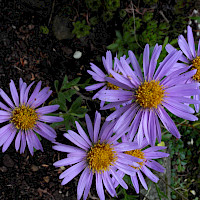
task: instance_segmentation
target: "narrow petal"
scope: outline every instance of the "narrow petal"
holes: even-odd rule
[[[96,173],[96,190],[98,195],[100,199],[101,200],[105,200],[105,196],[102,182],[102,175],[98,173]]]
[[[78,163],[67,169],[62,173],[61,174],[59,177],[59,179],[60,179],[64,178],[61,184],[64,185],[68,183],[70,181],[83,170],[86,166],[86,165],[85,161],[82,161]]]
[[[99,130],[100,130],[101,117],[100,113],[96,111],[95,115],[94,126],[94,143],[97,143],[98,139]]]
[[[88,144],[90,146],[92,146],[92,144],[85,132],[77,121],[75,121],[77,129],[79,133],[82,137]]]
[[[184,35],[180,35],[178,38],[178,42],[179,46],[185,55],[191,60],[192,60],[192,54],[188,45],[184,37],[182,36]]]
[[[26,145],[26,139],[25,134],[22,130],[21,135],[21,143],[20,154],[23,153],[24,153]]]
[[[29,99],[27,103],[29,105],[31,105],[35,98],[39,92],[40,91],[42,82],[40,81],[39,81],[34,90]]]
[[[90,190],[92,183],[93,176],[93,172],[91,170],[88,177],[88,182],[85,187],[83,198],[83,200],[86,200],[88,196],[88,194]]]
[[[6,106],[6,105],[1,102],[0,103],[0,108],[2,109],[10,112],[12,110]]]
[[[54,150],[68,153],[75,152],[81,152],[79,151],[83,152],[81,149],[73,146],[61,144],[57,145],[52,147]]]
[[[27,87],[27,85],[24,81],[23,83],[20,91],[20,103],[22,106],[25,102],[24,101],[24,97],[25,91]]]
[[[172,113],[177,116],[187,120],[194,121],[198,120],[199,119],[195,116],[189,113],[187,113],[178,109],[173,106],[169,105],[171,104],[163,103],[164,106]]]
[[[187,38],[189,47],[193,57],[194,59],[196,57],[195,46],[194,39],[192,31],[192,29],[188,24],[187,31]]]
[[[139,170],[137,173],[140,181],[143,187],[147,190],[148,190],[148,188],[145,180],[141,172]]]
[[[157,159],[165,157],[168,157],[170,155],[168,153],[160,152],[147,152],[149,153],[144,153],[144,157],[147,159]]]
[[[137,60],[133,52],[132,51],[128,51],[128,54],[130,58],[131,63],[141,82],[142,81],[143,83],[143,77],[141,69]]]
[[[161,120],[167,130],[171,133],[177,138],[180,138],[181,137],[179,132],[176,126],[173,121],[167,113],[162,107],[158,107],[157,114]]]
[[[104,83],[97,83],[99,84],[94,84],[90,86],[85,87],[86,91],[92,91],[100,88],[104,86],[106,84]]]
[[[117,181],[123,188],[128,189],[128,187],[124,180],[119,176],[118,175],[115,171],[116,170],[111,169],[113,168],[111,166],[110,171],[113,176]]]
[[[136,175],[132,176],[131,175],[131,180],[137,194],[139,194],[139,187],[138,180]]]
[[[83,157],[81,156],[77,157],[72,157],[63,159],[58,161],[52,164],[56,167],[58,167],[71,165],[79,162],[83,160]]]
[[[144,164],[141,168],[141,171],[151,180],[156,183],[158,182],[159,178],[152,173]]]
[[[112,197],[117,196],[115,189],[111,180],[111,178],[108,172],[106,171],[103,172],[105,173],[102,173],[103,182],[106,189]]]
[[[20,129],[15,140],[15,147],[16,151],[18,151],[20,146],[21,136],[21,131]]]
[[[106,76],[102,70],[92,63],[89,63],[92,65],[90,66],[91,68],[97,75],[102,77],[103,78]]]
[[[14,129],[9,137],[5,142],[2,148],[2,151],[3,153],[7,150],[14,138],[17,130],[15,129]]]
[[[1,88],[0,90],[0,94],[1,96],[4,100],[10,107],[14,109],[14,107],[15,107],[13,103],[7,95]]]
[[[87,128],[91,141],[94,142],[94,137],[93,126],[90,118],[88,114],[86,114],[85,117]]]
[[[145,165],[152,169],[162,173],[164,173],[165,169],[162,165],[157,162],[153,160],[149,161],[151,160],[148,160]]]
[[[23,100],[25,104],[27,103],[29,91],[32,86],[34,83],[33,81],[26,89],[24,93],[24,97],[22,98],[25,100]]]
[[[36,112],[42,114],[46,114],[51,113],[57,110],[59,110],[57,109],[61,106],[57,105],[49,105],[51,106],[46,106],[36,109]]]
[[[64,120],[62,117],[52,116],[41,115],[43,116],[39,116],[38,120],[49,123],[60,122]]]
[[[149,69],[149,45],[147,44],[146,43],[143,55],[143,63],[144,77],[145,81],[147,78],[147,77]]]
[[[78,182],[77,191],[77,199],[80,200],[83,193],[84,189],[88,183],[89,182],[88,179],[89,175],[89,171],[90,171],[88,167],[86,167],[82,173]]]
[[[15,85],[13,81],[14,80],[11,80],[10,85],[10,89],[12,97],[12,98],[14,102],[17,107],[19,106],[19,96]]]

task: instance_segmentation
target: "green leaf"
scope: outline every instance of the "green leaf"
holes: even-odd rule
[[[61,89],[62,90],[70,88],[73,86],[78,85],[76,84],[80,81],[80,77],[76,78],[73,80],[64,85]]]
[[[162,50],[163,50],[168,43],[169,39],[168,35],[166,38],[165,36],[165,39],[163,43]]]
[[[61,90],[62,90],[64,86],[68,83],[68,78],[66,74],[62,83]]]
[[[82,98],[80,97],[78,97],[73,103],[70,108],[69,111],[71,113],[76,113],[77,111],[80,107],[82,103]]]
[[[112,50],[113,50],[117,49],[118,45],[117,43],[114,43],[109,45],[108,44],[107,49]]]
[[[122,40],[122,36],[120,32],[121,31],[116,31],[116,37],[120,39],[121,40]]]
[[[67,111],[66,103],[66,99],[64,94],[60,92],[58,94],[58,104],[60,105],[60,109],[63,111]]]
[[[70,89],[70,90],[65,91],[67,92],[63,92],[63,94],[68,101],[71,102],[71,97],[75,94],[76,94],[77,91],[74,89]]]

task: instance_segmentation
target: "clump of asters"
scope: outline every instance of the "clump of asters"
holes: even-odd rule
[[[182,62],[181,63],[177,63],[168,73],[169,74],[175,71],[176,70],[180,70],[182,69],[183,71],[196,69],[196,73],[191,77],[190,82],[196,83],[200,83],[200,38],[198,43],[197,52],[195,49],[195,45],[192,29],[189,25],[187,28],[187,42],[185,39],[181,34],[178,38],[178,43],[180,48],[184,54],[178,59]],[[196,112],[199,112],[200,96],[199,94],[194,94],[192,98],[198,101],[196,104],[194,104]],[[171,46],[173,45],[167,44],[166,47],[166,49],[168,52],[169,53],[177,49]]]
[[[161,130],[159,120],[160,119],[166,129],[177,138],[180,138],[180,134],[175,124],[165,109],[177,116],[187,120],[195,121],[199,119],[193,115],[194,109],[184,103],[194,103],[198,102],[185,96],[200,95],[199,83],[188,83],[187,80],[194,76],[197,70],[196,69],[186,72],[186,70],[179,69],[167,76],[166,75],[169,70],[175,65],[182,55],[182,52],[175,50],[166,56],[156,70],[157,60],[163,47],[156,44],[150,60],[149,44],[146,44],[143,55],[143,73],[136,58],[132,51],[128,52],[130,61],[132,65],[132,68],[122,56],[119,60],[115,58],[117,66],[122,74],[117,73],[113,70],[109,71],[115,79],[115,82],[109,81],[116,84],[116,81],[122,84],[121,87],[124,90],[105,90],[98,92],[98,98],[103,101],[112,102],[100,109],[104,110],[119,106],[119,108],[106,118],[107,121],[118,119],[113,131],[122,131],[130,126],[129,134],[130,138],[136,135],[139,146],[140,145],[144,136],[151,145],[155,145],[156,137],[160,143],[161,141]]]
[[[100,113],[96,112],[94,123],[93,127],[90,117],[86,114],[85,118],[86,118],[87,129],[89,134],[89,137],[86,133],[82,128],[78,122],[76,122],[76,125],[78,133],[68,129],[68,133],[64,134],[67,139],[77,146],[72,146],[58,143],[57,145],[53,147],[56,150],[67,153],[67,157],[54,163],[54,166],[58,167],[71,165],[61,174],[59,178],[63,179],[61,184],[65,185],[75,177],[82,171],[83,171],[78,182],[77,191],[77,200],[81,199],[82,194],[84,200],[87,199],[88,194],[90,190],[92,183],[93,177],[95,177],[96,189],[98,195],[101,200],[105,200],[105,196],[103,186],[104,185],[109,194],[113,197],[117,196],[112,179],[113,176],[116,182],[126,189],[128,188],[127,184],[124,182],[123,178],[118,175],[116,171],[118,170],[126,174],[130,175],[138,171],[131,166],[137,167],[141,166],[136,162],[142,162],[142,160],[138,158],[124,153],[126,151],[130,151],[139,147],[133,142],[126,142],[118,143],[117,141],[121,136],[125,134],[124,131],[117,135],[113,134],[113,128],[116,122],[105,122],[100,129],[101,117]]]
[[[0,123],[9,122],[0,129],[0,146],[4,145],[2,146],[2,152],[5,152],[12,142],[16,135],[15,143],[15,147],[17,151],[20,149],[20,153],[24,153],[26,145],[26,143],[32,156],[34,153],[34,148],[37,150],[43,150],[41,143],[38,138],[37,134],[53,142],[55,141],[56,135],[55,130],[45,123],[61,122],[63,118],[55,116],[51,116],[45,115],[57,110],[59,107],[59,105],[54,105],[39,107],[48,99],[52,92],[49,87],[45,87],[40,92],[41,86],[41,81],[37,84],[33,92],[29,98],[29,92],[34,82],[28,86],[20,77],[19,84],[19,95],[12,79],[10,83],[10,88],[12,99],[12,101],[8,96],[1,88],[0,91],[0,95],[7,105],[1,102],[0,103]]]

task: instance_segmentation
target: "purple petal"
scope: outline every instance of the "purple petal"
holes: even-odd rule
[[[147,77],[149,69],[149,45],[147,44],[146,43],[143,55],[143,63],[144,77],[145,81],[147,78]]]
[[[58,105],[49,105],[51,106],[46,106],[36,109],[36,112],[42,114],[46,114],[51,113],[57,110],[60,106]]]
[[[62,173],[61,174],[59,177],[59,179],[60,179],[64,178],[61,184],[61,185],[65,185],[66,184],[70,181],[77,175],[86,167],[86,162],[84,161],[82,161],[78,163],[67,169]]]
[[[26,145],[26,139],[25,134],[22,130],[21,135],[21,143],[20,154],[23,153],[24,153]]]
[[[14,109],[15,106],[14,105],[10,99],[5,92],[1,89],[0,90],[0,94],[1,96],[4,100],[10,107]]]
[[[105,79],[107,82],[119,87],[120,88],[128,90],[130,90],[132,89],[128,86],[120,82],[115,79],[110,77],[106,77]]]
[[[94,142],[94,137],[93,126],[90,118],[88,114],[86,114],[85,117],[87,128],[91,141]]]
[[[129,56],[131,63],[133,67],[133,68],[137,74],[138,78],[139,76],[140,81],[144,82],[143,81],[143,77],[141,69],[137,60],[133,52],[132,51],[128,51]]]
[[[84,151],[76,147],[68,145],[60,144],[58,145],[51,147],[55,150],[68,153],[75,152],[84,152]]]
[[[182,36],[184,35],[180,35],[178,38],[178,42],[179,46],[185,55],[191,60],[192,60],[192,55],[189,47],[184,37]]]
[[[15,136],[17,129],[14,129],[11,134],[5,142],[2,148],[2,152],[4,153],[8,148],[13,140]]]
[[[32,86],[34,83],[33,81],[26,89],[24,93],[24,97],[23,97],[25,105],[27,103],[29,91]]]
[[[96,173],[96,190],[98,195],[100,199],[101,200],[105,200],[105,196],[102,182],[102,175],[98,173]]]
[[[157,112],[157,114],[161,120],[167,130],[171,133],[177,138],[180,138],[181,137],[179,132],[176,126],[173,121],[167,113],[163,108],[159,106],[156,112]]]
[[[143,186],[147,191],[148,189],[148,188],[143,176],[141,172],[139,170],[137,173],[140,181]]]
[[[152,173],[147,167],[143,165],[141,168],[141,171],[151,180],[156,183],[158,182],[159,178]]]
[[[20,129],[15,140],[15,147],[16,151],[18,151],[20,146],[21,137],[22,133],[21,135],[21,131]]]
[[[103,181],[105,187],[108,192],[112,197],[117,196],[115,189],[113,185],[113,181],[112,183],[110,175],[106,172],[108,171],[104,171],[104,173],[102,173],[102,177]]]
[[[94,72],[90,70],[87,70],[87,72],[91,75],[93,79],[99,82],[104,82],[105,81],[105,77],[103,77],[103,78]]]
[[[90,66],[93,71],[99,76],[103,78],[106,76],[102,70],[92,63],[89,63],[92,65]]]
[[[85,87],[86,91],[92,91],[98,89],[106,84],[104,83],[97,83],[99,84],[95,84],[90,86]]]
[[[195,46],[194,39],[192,31],[192,29],[188,24],[187,31],[187,38],[189,47],[193,57],[195,58],[196,57]]]
[[[127,105],[119,108],[111,114],[106,118],[106,121],[110,121],[116,118],[120,117],[121,114],[126,112],[131,106],[132,105]]]
[[[2,109],[10,112],[12,110],[9,108],[1,102],[0,103],[0,108]]]
[[[80,200],[83,193],[84,189],[88,183],[89,181],[87,180],[89,176],[89,171],[90,171],[88,167],[86,167],[82,173],[78,182],[77,191],[77,199]]]
[[[153,74],[154,74],[157,63],[157,61],[160,55],[162,49],[162,45],[158,46],[158,44],[156,44],[153,51],[150,62],[149,66],[148,75],[148,80],[152,80],[153,78]]]
[[[165,169],[162,165],[157,162],[153,160],[149,161],[151,160],[148,160],[145,165],[152,169],[162,173],[164,173]]]
[[[139,194],[139,186],[137,176],[135,175],[136,176],[131,176],[131,180],[137,194]]]
[[[200,56],[200,38],[199,40],[197,53],[197,56]]]
[[[163,101],[163,105],[172,113],[177,116],[187,120],[194,121],[198,120],[199,119],[195,116],[191,114],[184,111],[182,111],[175,107],[170,105],[171,104],[164,103]]]
[[[41,115],[43,116],[39,116],[38,120],[49,123],[60,122],[64,120],[62,117],[53,116],[49,116]]]
[[[11,80],[10,85],[10,89],[12,97],[12,98],[14,102],[17,107],[19,106],[19,98],[17,90],[15,85],[13,81],[14,80]]]
[[[151,152],[154,151],[152,152],[165,149],[168,147],[160,146],[152,146],[154,147],[150,147],[142,151],[145,153]]]
[[[77,121],[75,121],[77,129],[82,138],[87,142],[89,146],[92,146],[92,144],[85,132]]]
[[[100,113],[96,111],[95,115],[94,126],[94,143],[97,143],[98,139],[99,130],[100,130],[101,117]]]
[[[37,127],[46,134],[53,138],[57,137],[56,136],[56,133],[54,129],[48,125],[44,123],[37,121],[36,128],[33,130],[37,132]]]
[[[128,189],[128,186],[127,185],[121,177],[117,174],[115,170],[112,169],[112,167],[110,167],[110,171],[113,176],[117,181],[123,188]]]
[[[77,163],[83,160],[83,157],[81,156],[77,157],[72,157],[63,159],[58,161],[52,164],[56,167],[58,167],[70,165]]]
[[[91,170],[88,177],[88,181],[85,187],[83,198],[83,200],[86,200],[92,184],[93,174],[93,173]]]
[[[157,159],[165,157],[168,157],[170,155],[168,153],[160,152],[150,152],[146,153],[145,151],[144,156],[146,159]]]
[[[34,153],[33,148],[32,141],[28,130],[27,132],[25,132],[26,139],[28,147],[29,150],[32,156],[33,156]]]
[[[85,150],[88,150],[89,146],[80,136],[79,136],[77,141],[77,138],[72,137],[72,135],[75,135],[75,137],[79,135],[77,134],[76,135],[74,131],[73,133],[70,129],[68,132],[70,131],[71,134],[66,133],[65,135],[64,133],[64,137],[65,137],[73,143],[79,147]]]
[[[34,90],[32,94],[29,99],[27,104],[30,105],[31,105],[35,98],[39,92],[40,91],[42,82],[40,81],[39,81]]]
[[[25,103],[24,98],[25,91],[27,87],[27,85],[24,81],[23,83],[20,91],[20,104],[23,105]]]
[[[34,148],[37,148],[35,149],[39,150],[43,151],[43,148],[39,139],[36,134],[32,131],[31,134],[32,139]]]

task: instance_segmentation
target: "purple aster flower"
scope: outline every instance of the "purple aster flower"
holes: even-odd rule
[[[153,174],[149,168],[159,172],[164,173],[165,169],[162,165],[155,161],[154,159],[158,159],[160,158],[167,157],[170,155],[167,153],[161,152],[158,150],[162,150],[167,148],[162,146],[157,146],[146,148],[145,147],[149,144],[148,143],[146,139],[144,139],[138,149],[127,151],[125,153],[132,156],[142,159],[142,161],[140,162],[136,162],[141,166],[137,167],[132,167],[137,170],[137,171],[130,175],[132,183],[135,189],[136,193],[139,193],[139,187],[138,178],[142,185],[147,191],[148,189],[148,188],[145,180],[143,174],[145,175],[151,180],[156,183],[158,182],[159,178]],[[125,175],[123,172],[117,171],[118,175],[122,177]],[[123,137],[123,141],[126,142],[129,140],[125,139],[127,137]],[[118,185],[117,181],[116,183],[115,181],[115,187],[119,186]],[[143,150],[144,148],[145,148],[145,150]]]
[[[84,200],[87,199],[88,194],[90,190],[93,178],[94,175],[96,179],[96,188],[98,196],[101,200],[105,199],[105,196],[103,186],[104,185],[106,189],[112,197],[117,196],[112,180],[113,176],[116,180],[121,186],[126,189],[129,187],[127,185],[121,177],[117,175],[116,170],[118,170],[130,175],[137,170],[130,166],[138,167],[141,166],[136,162],[141,162],[142,160],[129,155],[122,152],[127,151],[133,150],[139,146],[132,142],[128,142],[118,143],[117,141],[121,135],[126,134],[122,132],[122,133],[118,135],[113,135],[113,128],[116,122],[105,122],[100,130],[101,117],[100,113],[96,112],[95,116],[94,125],[94,129],[90,117],[86,114],[85,118],[89,135],[89,138],[78,122],[76,122],[76,126],[78,131],[78,134],[71,130],[68,131],[68,133],[64,134],[65,137],[77,146],[77,147],[61,144],[58,143],[53,149],[64,152],[68,153],[66,158],[58,161],[53,164],[57,167],[72,165],[60,175],[59,179],[63,179],[61,184],[64,185],[70,181],[82,171],[83,171],[78,182],[77,191],[77,200],[81,199],[82,194]]]
[[[182,63],[178,63],[167,73],[169,74],[176,70],[183,69],[190,70],[195,69],[197,70],[195,74],[191,77],[190,82],[200,82],[200,40],[199,38],[198,48],[196,52],[195,50],[195,46],[194,39],[192,31],[192,29],[189,25],[187,28],[187,37],[188,43],[183,36],[184,35],[180,35],[178,38],[178,43],[180,48],[184,54],[184,55],[181,56],[179,60],[183,62]],[[167,46],[166,44],[166,49],[168,52],[169,53],[175,50],[177,50],[169,44]],[[199,94],[195,94],[197,95],[193,95],[193,99],[200,100],[200,98]],[[197,103],[196,105],[195,103],[195,108],[196,112],[199,112],[199,103]]]
[[[118,67],[122,74],[122,76],[110,69],[110,72],[116,80],[124,85],[124,90],[108,90],[100,91],[98,97],[100,100],[112,102],[100,109],[108,109],[124,104],[111,114],[105,120],[110,121],[117,118],[118,120],[114,128],[114,132],[122,131],[130,125],[129,137],[133,139],[138,129],[138,132],[136,136],[140,145],[144,134],[149,144],[154,145],[157,138],[160,143],[161,141],[161,130],[159,120],[160,119],[166,129],[176,137],[180,139],[180,134],[176,126],[171,118],[166,111],[165,108],[175,115],[184,119],[194,121],[199,119],[191,113],[195,111],[185,103],[197,103],[197,101],[184,96],[187,96],[200,94],[199,85],[199,83],[183,83],[184,80],[187,80],[193,76],[196,72],[196,70],[189,71],[181,69],[176,71],[168,76],[166,76],[166,72],[177,62],[182,55],[181,51],[173,51],[164,59],[156,70],[157,60],[160,54],[162,46],[155,45],[150,61],[149,58],[149,46],[147,43],[143,55],[143,69],[144,73],[143,75],[138,62],[132,51],[129,51],[129,56],[133,69],[129,66],[123,57],[119,60],[115,58]],[[131,101],[133,101],[126,105],[125,104]]]
[[[19,96],[13,80],[11,80],[10,85],[10,89],[13,102],[1,88],[0,91],[0,95],[5,102],[9,105],[7,106],[0,101],[0,108],[3,110],[0,110],[0,123],[9,122],[8,124],[0,128],[0,146],[2,146],[2,152],[5,152],[10,145],[16,135],[15,143],[15,147],[18,152],[20,147],[20,153],[24,153],[25,149],[27,143],[31,156],[34,153],[33,148],[37,150],[43,150],[42,146],[36,134],[38,134],[47,139],[51,141],[55,141],[56,134],[55,130],[45,123],[61,122],[64,118],[53,116],[45,115],[55,111],[59,108],[59,105],[54,105],[46,106],[39,108],[38,107],[44,103],[48,99],[52,92],[49,87],[45,87],[40,92],[41,86],[41,81],[38,83],[30,97],[28,98],[29,91],[34,82],[28,86],[20,77],[19,84],[19,90],[20,88]]]
[[[121,84],[115,80],[110,72],[110,70],[114,70],[115,72],[120,73],[120,72],[115,62],[113,66],[113,61],[111,51],[107,51],[106,53],[106,57],[102,57],[103,64],[106,71],[106,73],[105,73],[98,67],[92,63],[90,63],[91,65],[91,69],[94,71],[88,70],[87,71],[91,76],[92,74],[92,78],[98,82],[100,82],[99,83],[89,86],[88,85],[85,89],[88,91],[92,91],[101,88],[100,91],[103,91],[107,89],[119,90],[121,86]],[[98,96],[98,91],[93,97],[93,99],[97,98]],[[102,101],[100,106],[102,107],[104,103],[104,101]],[[129,63],[129,59],[125,61],[127,61],[127,63]],[[109,81],[112,80],[112,83]]]

